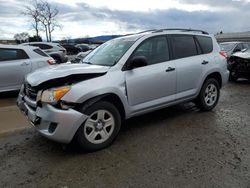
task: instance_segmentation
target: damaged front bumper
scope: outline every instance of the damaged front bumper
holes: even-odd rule
[[[75,134],[78,129],[84,122],[87,118],[87,116],[73,109],[64,110],[58,109],[49,104],[43,104],[41,107],[37,106],[36,102],[31,100],[26,96],[25,96],[22,88],[17,99],[17,104],[20,109],[25,115],[31,124],[44,136],[52,140],[62,143],[70,143],[73,138]]]

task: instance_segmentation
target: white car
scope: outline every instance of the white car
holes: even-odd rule
[[[31,46],[39,47],[42,51],[46,53],[54,59],[58,64],[67,62],[68,60],[67,52],[65,48],[60,45],[61,44],[50,42],[31,42],[27,43],[24,43],[20,45]]]
[[[52,65],[53,64],[55,64],[55,61],[48,55],[39,49],[40,48],[35,47],[16,45],[4,45],[0,44],[0,92],[19,90],[25,79],[26,74],[30,73],[39,68]]]

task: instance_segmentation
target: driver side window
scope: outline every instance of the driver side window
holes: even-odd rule
[[[235,47],[234,52],[238,52],[242,50],[243,48],[242,44],[239,44]]]
[[[168,44],[167,37],[163,36],[158,36],[160,37],[155,37],[147,39],[141,43],[139,47],[135,50],[131,58],[139,56],[144,56],[147,60],[149,64],[149,65],[163,62],[167,61],[170,59],[169,54]]]

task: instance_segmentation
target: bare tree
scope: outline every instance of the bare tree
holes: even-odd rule
[[[39,31],[41,30],[40,25],[40,11],[41,3],[40,3],[36,0],[34,0],[33,3],[28,6],[25,6],[25,11],[22,12],[22,14],[27,16],[31,18],[32,22],[32,26],[35,30],[36,31],[36,35],[37,39],[41,36],[39,36]]]
[[[21,13],[23,13],[25,15],[29,16],[33,21],[32,25],[36,32],[36,35],[38,39],[39,37],[39,32],[41,29],[41,25],[45,29],[41,30],[45,32],[47,41],[51,41],[52,39],[52,33],[55,29],[56,27],[60,27],[60,26],[57,22],[56,18],[59,12],[57,8],[54,7],[46,1],[40,0],[34,0],[29,6],[25,6],[25,11]]]
[[[44,28],[46,35],[47,41],[51,41],[52,39],[52,33],[55,29],[56,27],[60,27],[60,26],[57,22],[56,18],[59,12],[57,8],[53,7],[47,2],[43,2],[41,7],[40,8],[40,20],[44,27]]]

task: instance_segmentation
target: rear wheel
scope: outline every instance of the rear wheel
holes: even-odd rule
[[[207,80],[206,80],[202,87],[202,88],[199,95],[196,100],[196,103],[199,108],[204,111],[209,111],[213,109],[217,104],[219,99],[220,93],[220,88],[217,80],[212,78],[211,78]]]
[[[53,57],[54,61],[55,59],[56,64],[58,64],[62,63],[61,59],[58,57]]]
[[[89,116],[85,122],[84,122],[78,130],[76,134],[76,139],[79,145],[83,150],[88,151],[94,151],[102,149],[110,145],[114,140],[118,134],[121,126],[121,117],[119,112],[114,105],[108,102],[104,101],[100,101],[100,102],[95,103],[86,109],[83,109],[81,112]]]

